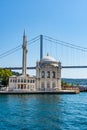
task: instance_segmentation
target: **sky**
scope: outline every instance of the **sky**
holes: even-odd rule
[[[48,36],[64,41],[80,46],[86,47],[87,49],[87,0],[1,0],[0,3],[0,55],[5,52],[22,44],[23,36],[24,29],[25,29],[28,40],[30,40],[35,37],[41,34]],[[50,46],[50,48],[53,48],[52,52],[52,56],[56,59],[61,61],[62,62],[62,66],[65,65],[83,65],[87,65],[86,58],[86,53],[85,55],[81,53],[81,54],[74,51],[74,57],[72,51],[74,50],[69,50],[69,49],[63,50],[63,47],[59,48],[58,48],[62,55],[58,57],[55,56],[55,52],[54,48]],[[0,59],[0,67],[19,66],[23,65],[22,64],[22,49],[17,52],[8,56],[1,58]],[[69,78],[87,78],[87,69],[62,69],[62,77]],[[39,60],[37,55],[40,55],[36,52],[39,52],[39,46],[37,45],[38,46],[33,46],[29,49],[28,54],[29,52],[28,59],[28,66],[30,65],[35,66],[36,59],[37,60]],[[46,42],[45,46],[49,49]],[[45,52],[47,53],[47,51],[45,51],[44,50],[44,55],[46,55]],[[71,51],[66,54],[67,50]],[[67,59],[68,56],[70,60]],[[70,54],[71,53],[71,56],[69,56]],[[63,55],[63,58],[59,58],[62,57]],[[82,57],[81,59],[79,58]],[[74,61],[73,63],[71,62]]]

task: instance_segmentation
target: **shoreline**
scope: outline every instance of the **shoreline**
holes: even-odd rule
[[[48,91],[50,92],[37,91],[31,91],[33,92],[25,91],[0,91],[0,94],[79,94],[81,92],[74,90],[61,90],[57,91],[53,91],[55,92]]]

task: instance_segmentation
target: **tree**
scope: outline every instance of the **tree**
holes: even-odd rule
[[[4,69],[0,68],[0,80],[2,81],[2,85],[5,86],[7,86],[9,81],[9,76],[13,75],[11,74],[13,73],[9,70],[11,69]]]

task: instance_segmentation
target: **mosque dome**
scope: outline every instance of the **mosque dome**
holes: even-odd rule
[[[55,59],[47,54],[41,61],[42,62],[57,62]]]
[[[45,65],[45,64],[49,64],[53,66],[58,66],[58,62],[56,61],[57,60],[47,54],[41,61],[41,63]]]
[[[43,62],[47,61],[45,62],[50,61],[56,62],[56,61],[53,57],[49,56],[45,56],[42,60]]]

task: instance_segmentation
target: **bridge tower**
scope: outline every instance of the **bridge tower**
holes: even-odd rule
[[[43,57],[43,35],[40,35],[40,61]]]
[[[23,46],[22,44],[23,51],[22,64],[22,74],[25,75],[26,75],[27,63],[27,38],[25,34],[25,30],[24,29],[23,40]]]

